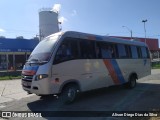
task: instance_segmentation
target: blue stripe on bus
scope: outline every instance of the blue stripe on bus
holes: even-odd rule
[[[124,76],[123,76],[118,64],[116,60],[114,59],[112,59],[111,62],[118,77],[118,79],[119,79],[121,84],[125,83],[125,81]]]
[[[103,61],[106,67],[107,68],[110,75],[115,85],[116,84],[118,84],[116,85],[121,84],[117,74],[113,66],[113,64],[112,64],[110,59],[104,59]]]
[[[40,66],[24,66],[23,70],[32,70],[37,71],[39,67]]]

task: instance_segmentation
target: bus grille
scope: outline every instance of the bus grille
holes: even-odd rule
[[[31,88],[31,85],[33,77],[32,75],[22,75],[22,86],[26,88]]]

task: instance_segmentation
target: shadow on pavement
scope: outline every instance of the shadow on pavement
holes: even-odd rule
[[[138,83],[135,89],[124,89],[123,86],[114,86],[107,88],[100,89],[87,92],[80,94],[75,102],[71,104],[65,105],[58,100],[60,99],[56,99],[56,97],[51,96],[46,99],[41,99],[31,102],[27,104],[28,107],[32,112],[41,111],[41,112],[48,111],[52,112],[55,111],[60,111],[58,114],[61,115],[61,111],[64,111],[62,112],[62,116],[66,114],[63,113],[65,112],[69,113],[70,110],[75,118],[74,114],[78,113],[73,111],[80,111],[82,112],[77,114],[82,117],[84,113],[84,117],[87,116],[87,111],[88,113],[89,115],[93,114],[94,117],[96,117],[95,111],[100,111],[106,112],[106,115],[111,112],[122,111],[131,111],[135,112],[140,111],[160,111],[160,101],[159,103],[160,97],[160,84]],[[103,114],[98,114],[97,117],[101,117],[99,116],[102,115],[102,117],[105,117],[105,115]],[[89,113],[91,110],[95,112],[91,113]],[[55,116],[53,115],[52,115],[48,112],[48,115]],[[149,118],[148,116],[147,119]]]

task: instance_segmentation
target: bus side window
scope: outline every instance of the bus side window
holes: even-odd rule
[[[142,57],[143,58],[148,58],[146,47],[141,47]]]
[[[125,47],[123,44],[117,44],[118,54],[119,54],[119,58],[127,58],[127,55]]]
[[[55,64],[70,60],[77,59],[79,54],[78,52],[78,48],[77,45],[78,47],[77,40],[70,38],[65,38],[64,40],[59,47],[56,54],[53,64]]]
[[[111,47],[112,45],[112,58],[115,58],[113,59],[117,58],[117,53],[116,44],[112,44]]]
[[[87,40],[80,39],[79,43],[80,45],[81,58],[84,59],[92,59],[96,58],[95,51],[95,41],[88,40],[86,39]]]
[[[132,58],[137,59],[138,59],[138,52],[136,46],[130,46],[131,48],[131,52]]]
[[[127,53],[126,58],[131,58],[131,49],[129,45],[125,45],[126,55]]]
[[[100,51],[101,53],[100,57],[101,55],[102,59],[110,59],[115,58],[115,49],[113,44],[112,43],[102,42],[98,42],[98,43],[100,47]]]
[[[137,47],[138,54],[138,58],[142,58],[142,55],[140,47]]]
[[[100,46],[99,42],[96,42],[95,50],[96,56],[97,59],[101,59],[102,58]]]

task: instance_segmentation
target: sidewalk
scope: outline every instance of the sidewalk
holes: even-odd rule
[[[5,106],[1,104],[4,103],[9,102],[14,100],[18,100],[25,97],[29,97],[30,96],[34,94],[32,94],[28,95],[27,92],[25,92],[22,88],[21,84],[21,80],[19,79],[15,79],[17,80],[8,80],[0,81],[0,108],[6,107]]]
[[[157,74],[159,74],[160,73],[160,69],[152,69],[151,72],[152,75]]]

